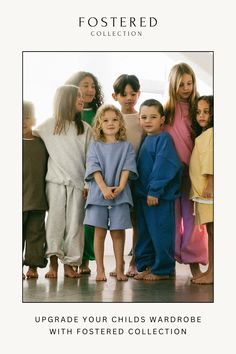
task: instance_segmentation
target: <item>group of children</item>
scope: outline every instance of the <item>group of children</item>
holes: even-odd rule
[[[109,274],[124,282],[130,277],[139,280],[163,280],[175,277],[175,261],[190,265],[193,284],[213,284],[213,96],[198,96],[194,71],[184,62],[172,67],[169,78],[169,98],[165,106],[155,99],[149,99],[142,103],[138,113],[135,108],[140,94],[140,84],[137,76],[124,74],[118,77],[113,86],[112,98],[120,103],[120,110],[113,105],[105,104],[101,87],[96,77],[88,72],[80,72],[73,75],[56,91],[53,116],[34,129],[35,121],[33,104],[23,101],[23,264],[28,266],[27,278],[38,278],[37,267],[45,267],[49,257],[49,270],[45,276],[49,278],[57,278],[58,259],[63,263],[65,276],[76,279],[84,274],[90,274],[89,261],[95,259],[97,267],[96,281],[106,281],[104,262],[104,245],[108,229],[112,237],[116,268]],[[132,256],[128,269],[125,273],[124,256],[125,230],[132,227]],[[208,270],[202,273],[199,264],[208,264]],[[206,243],[208,235],[208,248]]]

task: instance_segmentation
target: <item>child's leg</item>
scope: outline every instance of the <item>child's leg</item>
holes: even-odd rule
[[[190,267],[191,273],[193,277],[192,280],[202,276],[202,272],[201,272],[199,263],[190,263]]]
[[[201,272],[199,263],[204,263],[205,259],[207,262],[207,248],[206,237],[207,235],[205,226],[203,224],[200,229],[200,227],[194,223],[193,208],[193,202],[189,198],[189,193],[191,184],[189,176],[185,176],[183,180],[182,188],[181,205],[181,210],[183,225],[183,231],[181,247],[181,261],[186,264],[190,264],[190,269],[192,274],[194,278],[199,276],[202,274]]]
[[[78,278],[81,276],[74,267],[78,267],[82,263],[82,259],[84,244],[84,228],[83,224],[84,214],[84,202],[83,195],[81,191],[71,186],[66,186],[66,196],[65,229],[65,234],[63,246],[64,255],[63,259],[64,267],[64,276],[71,278]]]
[[[84,227],[83,223],[85,214],[84,205],[83,192],[71,186],[66,186],[66,197],[65,230],[63,249],[64,251],[64,256],[62,260],[65,265],[69,265],[71,267],[80,266],[82,262],[83,253],[84,247]]]
[[[177,198],[175,202],[175,221],[176,225],[175,238],[175,259],[180,263],[182,263],[181,253],[181,249],[183,233],[183,227],[181,202],[181,198]]]
[[[211,284],[213,283],[214,269],[214,264],[213,259],[214,257],[213,252],[214,254],[213,237],[213,222],[206,224],[208,235],[208,247],[209,259],[208,270],[199,277],[193,280],[192,282],[195,284]]]
[[[116,274],[117,280],[127,281],[128,279],[126,275],[124,273],[124,254],[125,234],[125,230],[113,230],[109,233],[111,233],[111,235],[113,243],[113,247],[115,256],[116,264]]]
[[[131,213],[131,218],[133,230],[132,239],[132,257],[130,261],[129,268],[126,274],[129,277],[133,277],[138,274],[135,262],[135,252],[134,252],[137,240],[137,233],[136,218],[136,214],[134,209]]]
[[[149,232],[145,215],[145,206],[147,208],[146,199],[140,199],[137,204],[137,240],[135,248],[135,256],[137,268],[139,273],[145,271],[151,267],[155,260],[155,254],[153,245],[151,237]],[[140,279],[140,277],[135,277],[135,279]]]
[[[181,247],[180,245],[181,262],[185,263],[185,264],[189,263],[190,268],[193,278],[197,277],[201,275],[200,266],[198,262],[195,261],[199,259],[197,254],[193,248],[191,240],[191,237],[195,227],[194,223],[193,208],[192,202],[189,198],[187,192],[183,191],[183,195],[180,199],[181,212],[182,216],[183,229]]]
[[[57,278],[58,266],[58,257],[55,255],[53,255],[51,256],[50,257],[49,270],[45,275],[46,278]]]
[[[107,280],[105,275],[104,260],[104,247],[107,230],[103,228],[97,227],[95,227],[94,238],[94,250],[97,268],[97,273],[96,280],[99,281],[105,281]]]
[[[66,193],[65,186],[52,183],[46,183],[46,191],[49,204],[49,208],[47,220],[46,225],[46,231],[47,249],[46,254],[50,259],[49,267],[49,271],[45,275],[46,278],[57,278],[58,266],[58,257],[63,258],[64,254],[62,248],[63,241],[65,230],[65,215]]]
[[[22,234],[22,257],[23,255],[22,267],[23,269],[24,261],[24,252],[25,248],[26,234],[27,221],[28,217],[28,212],[23,212],[22,217],[22,223],[23,227]],[[22,270],[22,280],[26,279],[25,278],[25,275]]]
[[[33,210],[28,212],[27,222],[24,225],[25,241],[26,239],[25,246],[24,265],[30,266],[28,267],[33,268],[38,268],[36,267],[44,268],[47,264],[47,260],[45,256],[46,242],[45,219],[45,211],[35,211]]]
[[[137,233],[136,220],[134,219],[133,212],[131,215],[132,227],[133,227],[132,240],[132,257],[130,261],[128,270],[127,271],[126,276],[131,277],[133,277],[138,274],[137,268],[135,262],[135,249],[137,238]],[[116,268],[115,270],[110,272],[110,276],[117,276]],[[123,262],[123,266],[125,263],[126,262]]]
[[[89,260],[93,260],[95,259],[94,250],[94,226],[84,225],[84,235],[85,239],[83,255],[82,263],[79,268],[79,272],[82,274],[90,274],[91,272],[90,268],[89,267]]]
[[[157,206],[148,207],[146,204],[145,209],[145,213],[146,217],[148,230],[152,240],[154,250],[154,254],[155,260],[151,268],[151,273],[144,276],[143,280],[159,280],[170,279],[175,273],[175,217],[174,202],[168,201],[160,200]]]
[[[24,231],[23,231],[25,239],[25,251],[24,264],[29,266],[26,276],[28,279],[33,278],[38,278],[37,266],[43,268],[47,265],[47,260],[45,256],[46,239],[45,224],[45,211],[30,211],[24,214],[28,216],[25,218],[23,226]]]

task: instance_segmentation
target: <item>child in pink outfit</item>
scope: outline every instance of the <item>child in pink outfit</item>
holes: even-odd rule
[[[176,200],[176,251],[175,249],[176,260],[180,263],[189,264],[193,277],[199,276],[201,273],[199,264],[207,264],[208,260],[207,254],[207,234],[205,226],[201,225],[194,226],[193,203],[189,198],[189,193],[191,185],[189,175],[189,164],[191,155],[193,148],[192,113],[198,94],[197,95],[195,74],[189,65],[181,63],[174,66],[171,70],[169,77],[169,98],[165,106],[166,120],[165,130],[169,132],[174,141],[177,152],[184,166],[184,170],[182,182],[181,197]]]

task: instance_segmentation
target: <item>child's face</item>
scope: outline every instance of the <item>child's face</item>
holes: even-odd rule
[[[202,128],[204,130],[208,125],[211,119],[210,110],[210,108],[208,102],[204,100],[200,100],[197,105],[197,112],[196,119],[198,123]]]
[[[92,102],[95,97],[96,93],[96,89],[94,81],[90,76],[86,76],[85,78],[80,81],[79,86],[83,96],[85,106]]]
[[[178,91],[177,93],[180,100],[183,101],[188,101],[188,100],[192,93],[193,89],[193,83],[192,76],[188,74],[183,74]]]
[[[77,112],[78,112],[82,111],[84,106],[84,102],[81,90],[79,88],[78,91],[76,102],[75,104],[76,108],[75,106]]]
[[[23,119],[23,138],[27,138],[28,136],[28,138],[32,136],[32,128],[34,125],[34,117],[33,119],[30,113],[25,113]]]
[[[141,108],[140,115],[140,124],[143,129],[147,134],[148,135],[154,135],[160,133],[162,130],[162,126],[165,120],[165,117],[160,114],[158,110],[155,106],[149,106],[151,107],[146,106],[142,106]]]
[[[102,119],[103,120],[102,123],[101,127],[105,136],[115,136],[118,132],[120,128],[120,123],[118,118],[115,112],[111,110],[107,110],[109,111],[106,111]]]
[[[125,114],[135,113],[136,112],[134,107],[135,107],[136,104],[140,95],[140,91],[136,92],[133,89],[131,85],[127,84],[125,87],[124,91],[124,95],[113,93],[112,96],[116,101],[118,101],[121,107],[121,112]]]

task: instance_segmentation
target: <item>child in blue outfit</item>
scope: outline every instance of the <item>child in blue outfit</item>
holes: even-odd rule
[[[138,280],[161,280],[168,279],[175,274],[175,212],[174,203],[179,194],[182,170],[182,166],[175,149],[171,136],[166,132],[161,131],[165,120],[163,108],[160,102],[153,99],[144,101],[140,108],[140,124],[147,135],[144,140],[139,151],[137,162],[137,166],[139,177],[136,183],[135,189],[137,201],[137,243],[135,249],[135,255],[137,267],[139,273],[134,278]]]
[[[117,280],[126,280],[128,279],[124,272],[124,256],[125,230],[132,227],[130,216],[130,206],[133,206],[132,198],[128,180],[137,178],[137,172],[135,158],[135,153],[131,143],[126,141],[126,133],[123,116],[119,110],[113,105],[106,105],[100,107],[95,118],[93,129],[95,141],[89,148],[87,159],[85,180],[89,183],[89,191],[86,203],[86,213],[84,223],[95,227],[94,242],[94,248],[97,267],[96,281],[106,281],[104,262],[104,246],[107,230],[109,229],[111,234],[116,262],[116,274]]]

